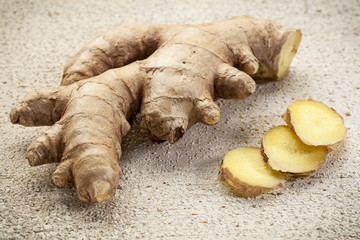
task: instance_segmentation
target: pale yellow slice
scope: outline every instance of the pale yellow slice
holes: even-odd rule
[[[285,175],[270,168],[264,161],[260,148],[248,147],[243,147],[227,152],[224,157],[220,169],[220,173],[226,181],[233,189],[237,193],[246,197],[255,197],[265,192],[281,186],[285,181]]]
[[[342,117],[333,109],[320,102],[310,99],[308,100],[298,100],[294,102],[288,107],[287,111],[283,117],[288,124],[305,144],[317,146],[322,145],[331,145],[339,142],[345,138],[347,131]]]
[[[314,172],[324,164],[328,151],[327,147],[323,146],[311,146],[304,144],[296,134],[287,126],[277,126],[267,131],[263,137],[262,144],[262,152],[267,162],[271,167],[272,169],[297,175],[307,175]]]

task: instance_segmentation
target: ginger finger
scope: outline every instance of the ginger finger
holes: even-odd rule
[[[62,118],[64,125],[63,137],[64,147],[61,161],[70,163],[57,171],[53,174],[53,181],[58,185],[62,186],[72,181],[69,179],[70,171],[79,199],[86,202],[98,202],[103,201],[111,197],[115,192],[119,180],[122,174],[118,162],[121,155],[121,138],[129,131],[130,127],[125,115],[129,112],[131,113],[133,105],[137,100],[133,98],[133,94],[138,95],[137,91],[140,87],[126,85],[126,81],[119,78],[120,75],[117,69],[108,71],[97,78],[92,78],[88,80],[79,82],[74,86],[77,86],[77,91],[69,101],[65,112]],[[134,85],[141,81],[133,81],[139,76],[137,71],[133,71],[132,67],[139,69],[137,64],[125,66],[123,70],[127,70],[128,80]],[[136,73],[135,75],[128,73]]]
[[[240,48],[240,51],[238,59],[237,67],[241,70],[250,75],[256,74],[259,68],[259,62],[257,58],[253,55],[252,51],[248,45],[243,46],[245,47]]]
[[[256,20],[250,17],[243,16],[243,17],[236,17],[232,18],[240,21],[232,21],[234,24],[245,32],[247,42],[250,47],[253,54],[259,62],[259,67],[255,74],[250,75],[252,78],[262,80],[283,80],[288,74],[290,65],[299,47],[302,36],[300,29],[281,25],[270,21],[262,20]],[[241,21],[239,20],[245,18],[247,21]],[[262,38],[257,37],[262,35]]]
[[[255,82],[250,76],[243,72],[227,64],[221,64],[218,68],[218,76],[215,84],[217,97],[227,99],[242,99],[247,97],[254,93],[256,86]]]
[[[52,180],[54,184],[58,187],[72,186],[74,184],[73,180],[72,167],[73,161],[69,160],[68,160],[61,162],[57,167],[53,174],[52,175]]]
[[[213,125],[217,123],[219,121],[220,117],[220,111],[219,107],[215,104],[215,102],[211,100],[206,99],[201,101],[199,100],[196,105],[196,110],[198,115],[199,121],[205,124],[209,125]]]
[[[107,32],[93,40],[81,49],[65,67],[62,80],[61,85],[69,85],[78,81],[96,76],[110,69],[124,66],[138,60],[144,59],[151,55],[168,37],[172,35],[167,26],[165,25],[146,25],[137,25],[121,25]],[[167,29],[167,33],[163,33],[164,29]]]
[[[59,123],[56,123],[43,133],[28,146],[26,157],[24,158],[28,159],[30,165],[35,166],[60,161],[61,157],[61,145],[62,137],[63,125]]]
[[[18,105],[11,110],[10,115],[10,119],[12,123],[17,123],[26,126],[34,126],[51,125],[59,120],[64,110],[73,90],[73,87],[60,87],[56,89],[38,89],[28,93],[21,101]]]

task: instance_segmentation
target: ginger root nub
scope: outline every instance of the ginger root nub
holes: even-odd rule
[[[31,143],[27,150],[26,158],[28,159],[30,165],[33,166],[60,161],[61,157],[61,145],[63,125],[56,123],[43,133],[36,139]]]

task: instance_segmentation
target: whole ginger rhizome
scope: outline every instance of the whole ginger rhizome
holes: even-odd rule
[[[218,123],[221,111],[214,101],[219,98],[243,99],[255,91],[255,83],[253,79],[284,79],[301,40],[301,32],[297,29],[280,25],[271,21],[244,16],[238,16],[229,19],[208,24],[192,25],[122,25],[100,36],[81,49],[65,67],[62,82],[59,88],[39,89],[28,93],[24,98],[10,113],[11,122],[28,126],[52,125],[51,127],[31,143],[27,151],[26,157],[32,166],[53,162],[60,162],[52,176],[53,182],[60,187],[74,184],[80,200],[87,202],[101,202],[111,197],[115,191],[122,174],[118,162],[121,155],[121,139],[131,128],[130,122],[139,112],[141,117],[141,129],[148,132],[156,140],[166,140],[173,143],[183,136],[186,131],[197,122],[211,125]]]

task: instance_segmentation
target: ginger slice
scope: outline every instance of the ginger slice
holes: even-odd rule
[[[342,117],[333,109],[320,102],[310,99],[308,100],[298,100],[292,103],[288,108],[286,112],[283,116],[289,127],[291,127],[303,142],[308,145],[319,146],[331,145],[339,142],[345,138],[347,131]]]
[[[262,140],[262,154],[264,155],[265,161],[269,164],[272,169],[288,173],[294,176],[308,175],[314,172],[322,166],[325,161],[328,151],[327,147],[323,146],[311,146],[304,144],[296,134],[287,126],[279,126],[272,128],[265,133]]]
[[[278,58],[278,69],[277,76],[279,80],[284,79],[287,75],[288,74],[290,65],[299,47],[301,40],[302,36],[301,31],[298,29],[290,35],[287,39],[285,43],[282,47]]]
[[[285,175],[270,168],[264,161],[260,148],[250,147],[243,147],[227,152],[224,157],[220,169],[220,173],[226,182],[231,186],[235,193],[245,197],[255,197],[263,193],[279,187],[285,182]]]

